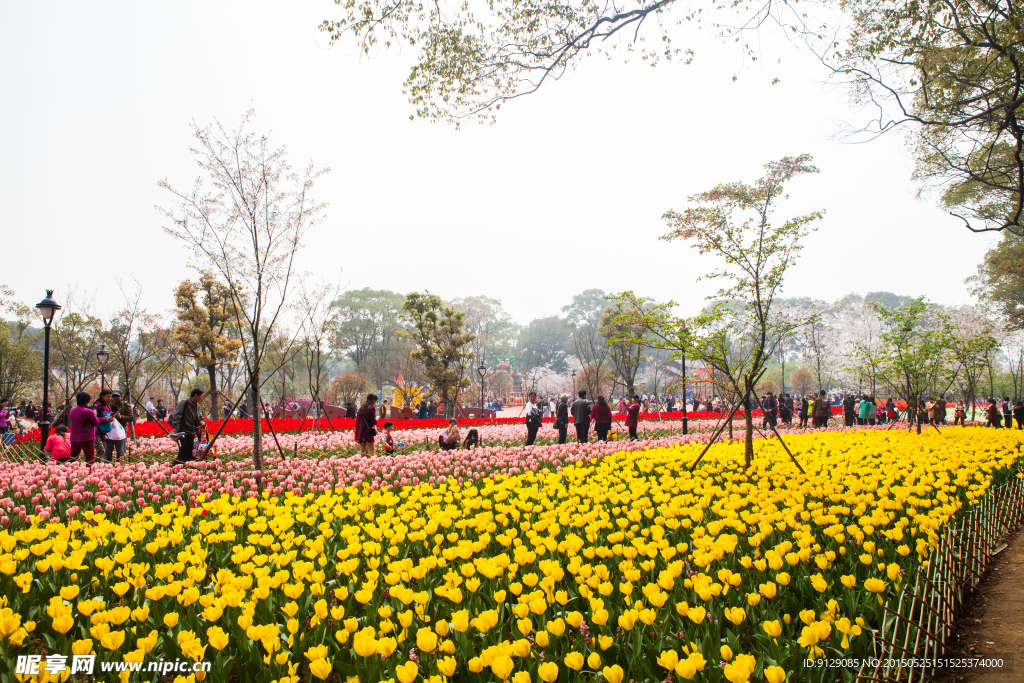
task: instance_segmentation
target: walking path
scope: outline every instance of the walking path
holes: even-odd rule
[[[973,657],[977,659],[1003,658],[1005,664],[1001,670],[976,669],[968,672],[951,673],[944,680],[950,683],[1020,683],[1024,680],[1024,529],[1008,540],[1007,546],[995,556],[987,574],[965,606],[964,612],[958,620],[958,633],[952,644],[951,656]]]

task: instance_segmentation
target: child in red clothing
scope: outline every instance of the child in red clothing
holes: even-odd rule
[[[396,451],[405,445],[404,442],[396,442],[392,436],[392,432],[394,428],[393,422],[387,421],[383,426],[383,431],[381,439],[383,453],[387,455],[394,455]]]

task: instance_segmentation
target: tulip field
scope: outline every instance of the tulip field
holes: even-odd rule
[[[162,463],[93,467],[6,463],[0,469],[5,514],[0,525],[0,668],[0,680],[107,680],[69,672],[16,675],[13,664],[20,655],[95,655],[101,661],[141,662],[156,658],[209,663],[209,671],[171,675],[124,671],[108,680],[313,681],[516,681],[705,681],[714,682],[853,681],[856,668],[807,666],[805,662],[866,657],[905,587],[934,561],[940,537],[997,488],[1021,478],[1020,438],[1013,430],[955,429],[922,432],[865,428],[786,434],[786,442],[807,472],[801,475],[776,439],[755,440],[755,465],[744,471],[742,441],[715,444],[697,469],[689,471],[708,436],[671,436],[640,443],[490,448],[383,458],[340,457],[271,459],[264,494],[256,495],[251,464],[243,459],[173,469]]]

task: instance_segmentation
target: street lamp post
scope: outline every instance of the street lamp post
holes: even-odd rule
[[[62,308],[52,297],[54,290],[46,290],[47,294],[45,298],[36,305],[44,322],[44,364],[42,405],[43,409],[43,418],[38,424],[40,432],[40,446],[45,452],[45,446],[49,435],[50,417],[48,394],[49,368],[49,343],[50,327],[56,312]]]
[[[688,434],[687,392],[686,369],[685,348],[683,349],[681,354],[682,374],[683,399],[682,402],[683,405],[682,430],[683,435]]]
[[[780,339],[780,350],[781,360],[782,376],[781,385],[782,383],[781,392],[784,396],[785,392],[785,360],[784,341]]]
[[[484,377],[487,371],[488,370],[482,360],[478,368],[478,372],[480,377],[481,385],[481,404],[480,417],[483,417],[484,403]]]
[[[100,348],[97,352],[97,357],[101,371],[101,394],[105,386],[105,365],[109,357],[109,354],[105,347],[105,344],[101,344]]]

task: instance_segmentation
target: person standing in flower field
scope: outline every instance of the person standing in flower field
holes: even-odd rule
[[[146,411],[146,420],[151,422],[155,420],[156,407],[153,402],[155,398],[151,396],[145,407]]]
[[[768,426],[774,429],[777,425],[778,411],[778,402],[771,391],[768,391],[762,403],[762,408],[765,420]]]
[[[101,419],[97,417],[97,413],[89,406],[91,395],[85,392],[79,392],[76,396],[76,407],[71,410],[68,419],[70,430],[70,448],[69,461],[77,461],[79,454],[84,453],[86,462],[90,467],[93,463],[95,458],[95,443],[97,429],[102,422],[112,422],[113,417],[108,416]]]
[[[995,399],[990,397],[988,406],[986,408],[986,414],[989,426],[997,428],[1001,428],[1001,412],[997,404]]]
[[[612,419],[612,414],[611,409],[602,395],[599,395],[596,403],[592,408],[590,418],[594,423],[598,441],[607,441],[609,431],[611,427]]]
[[[827,427],[828,418],[831,416],[830,403],[827,398],[824,390],[820,390],[818,397],[815,399],[813,416],[814,420],[814,427],[821,428]]]
[[[355,417],[354,437],[358,445],[358,452],[362,455],[374,456],[374,440],[376,436],[377,402],[377,394],[369,393],[364,403],[359,409]]]
[[[542,413],[540,408],[537,404],[537,396],[536,392],[530,392],[528,396],[528,401],[524,407],[524,411],[526,415],[525,422],[527,429],[527,435],[525,445],[530,446],[534,444],[537,433],[542,423]]]
[[[382,450],[385,455],[394,455],[399,448],[404,447],[404,442],[396,442],[392,436],[392,432],[394,425],[392,421],[388,420],[384,424],[382,428]]]
[[[7,406],[10,399],[4,398],[0,400],[0,445],[4,445],[4,438],[8,430],[9,411]]]
[[[132,424],[130,408],[123,403],[121,395],[115,391],[111,396],[110,411],[117,421],[118,425],[105,435],[103,457],[104,462],[111,462],[115,451],[118,462],[124,458],[128,425]]]
[[[580,443],[588,443],[590,424],[590,405],[586,398],[586,390],[580,390],[578,393],[579,398],[572,404],[571,411],[577,435],[577,441]]]
[[[566,443],[567,433],[567,429],[569,422],[569,415],[568,394],[563,394],[560,398],[559,402],[556,408],[556,421],[555,425],[558,430],[558,444],[562,445]]]
[[[174,464],[181,464],[194,460],[193,450],[197,433],[205,423],[200,415],[198,404],[202,401],[204,393],[203,389],[193,388],[188,399],[181,400],[170,417],[170,423],[174,431],[184,433],[179,440],[179,449]]]
[[[625,422],[629,435],[629,440],[634,441],[638,441],[638,436],[637,432],[638,426],[638,418],[641,408],[639,396],[633,395],[630,403],[625,406],[626,417]]]

